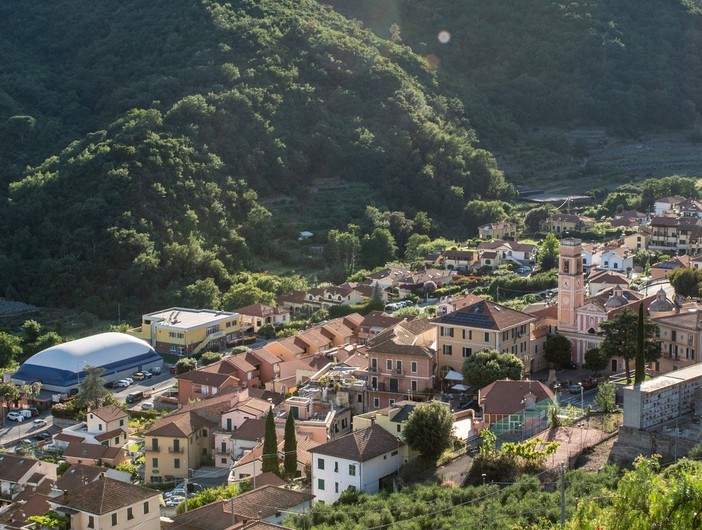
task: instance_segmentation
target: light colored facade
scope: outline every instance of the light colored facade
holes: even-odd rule
[[[488,223],[479,227],[478,232],[478,237],[485,240],[500,239],[516,239],[517,235],[517,224],[510,221],[504,221],[502,222]]]
[[[480,300],[468,306],[438,318],[433,322],[437,329],[437,366],[440,380],[450,369],[462,374],[464,361],[473,354],[485,349],[494,349],[500,352],[511,353],[525,360],[532,350],[531,343],[531,325],[536,319],[531,315],[485,300]]]
[[[624,238],[624,246],[633,252],[648,249],[652,233],[651,229],[647,226],[640,226],[636,233],[627,235]]]
[[[199,310],[175,307],[169,309],[143,315],[141,327],[128,330],[128,334],[148,341],[157,352],[181,355],[190,355],[204,350],[209,347],[225,347],[226,343],[236,338],[239,331],[239,317],[238,313],[210,310]]]
[[[436,327],[427,319],[417,319],[409,322],[404,321],[376,336],[372,341],[368,350],[369,393],[369,405],[375,409],[391,406],[394,402],[404,399],[417,399],[434,389],[435,373],[435,353],[433,346],[436,340]]]
[[[351,487],[357,491],[371,494],[379,491],[381,480],[390,477],[399,470],[402,464],[400,449],[404,442],[381,427],[373,425],[367,429],[356,431],[331,442],[312,448],[312,493],[315,497],[315,502],[330,504],[336,502],[344,491]]]
[[[74,530],[128,530],[132,529],[147,530],[160,530],[160,491],[146,488],[104,477],[57,497],[50,499],[50,504],[56,511],[70,516],[70,528]]]
[[[254,304],[245,307],[239,308],[235,311],[239,316],[239,326],[242,331],[257,333],[262,326],[269,324],[275,327],[286,323],[290,321],[290,311],[284,308],[278,307],[272,307],[262,304]]]
[[[46,462],[29,457],[10,454],[3,454],[0,460],[0,494],[6,498],[13,498],[37,478],[46,479],[55,481],[57,477],[57,464]]]
[[[633,268],[633,254],[630,254],[629,250],[625,248],[619,248],[617,249],[610,249],[603,251],[600,260],[599,269],[627,273]]]

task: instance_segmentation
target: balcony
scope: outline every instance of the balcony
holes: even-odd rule
[[[145,446],[144,450],[148,453],[156,453],[160,452],[160,447],[156,446]]]
[[[180,447],[174,447],[170,446],[172,447],[168,447],[168,452],[171,453],[182,453],[184,452],[184,448]]]

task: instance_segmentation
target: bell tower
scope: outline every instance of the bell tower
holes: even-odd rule
[[[572,329],[576,328],[576,314],[575,310],[583,305],[584,299],[583,265],[582,258],[582,240],[575,238],[563,238],[560,247],[558,281],[558,328]]]

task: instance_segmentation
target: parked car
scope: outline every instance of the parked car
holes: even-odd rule
[[[108,382],[103,385],[105,389],[106,388],[109,389],[116,388],[117,386],[117,382],[113,381],[112,382]]]
[[[44,431],[34,435],[33,439],[40,442],[50,440],[52,439],[52,435],[48,432]]]
[[[149,379],[154,376],[153,375],[150,371],[146,370],[142,372],[145,378],[145,379]]]
[[[164,502],[165,506],[168,507],[174,507],[178,506],[181,502],[185,501],[185,497],[181,495],[177,495],[167,498]]]
[[[143,391],[135,391],[130,393],[126,396],[125,401],[127,403],[135,403],[138,401],[142,400],[144,397]]]
[[[569,392],[572,394],[579,394],[582,390],[583,388],[580,383],[572,383],[568,385]]]
[[[162,370],[160,366],[154,366],[156,367],[152,367],[149,371],[154,375],[160,375],[162,371]]]
[[[114,385],[118,388],[125,388],[130,386],[130,385],[129,381],[125,379],[121,379],[121,380],[116,381]]]
[[[128,385],[133,385],[134,383],[134,379],[130,377],[125,377],[127,378],[123,378],[130,384]]]
[[[580,383],[585,391],[586,390],[592,389],[597,387],[599,382],[596,378],[592,378],[584,380]]]
[[[32,447],[36,445],[36,442],[28,438],[24,438],[26,439],[22,439],[18,442],[19,444],[20,445]]]
[[[141,403],[141,410],[150,410],[154,408],[154,403],[151,401],[146,401]]]
[[[20,413],[16,411],[12,411],[7,414],[7,420],[21,422],[25,421],[25,417]]]
[[[46,426],[47,424],[46,420],[42,419],[37,419],[33,421],[33,426],[36,428],[38,428]]]
[[[143,380],[146,378],[143,372],[138,372],[132,375],[133,379],[138,381]]]

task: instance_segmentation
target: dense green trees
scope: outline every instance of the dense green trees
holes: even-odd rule
[[[497,380],[509,378],[507,379],[517,380],[521,379],[524,367],[523,363],[517,356],[507,353],[501,353],[493,349],[491,350],[484,350],[476,353],[466,359],[463,368],[463,373],[465,381],[477,388],[482,388]]]
[[[546,360],[554,366],[561,367],[565,367],[571,364],[572,360],[572,344],[570,340],[561,335],[551,335],[546,341],[544,345],[544,355]]]
[[[452,229],[468,198],[509,198],[513,193],[489,152],[478,149],[462,103],[439,93],[437,77],[425,60],[402,45],[378,39],[369,31],[310,0],[221,4],[209,0],[144,3],[128,0],[115,9],[79,3],[70,18],[55,4],[37,4],[26,10],[11,3],[0,5],[0,47],[10,55],[0,96],[0,110],[14,118],[0,127],[0,160],[10,169],[1,176],[15,180],[4,193],[5,181],[0,182],[0,222],[7,236],[0,241],[0,292],[12,289],[21,299],[43,304],[79,305],[98,313],[113,313],[118,299],[124,307],[140,308],[182,303],[234,306],[231,273],[263,265],[268,259],[303,260],[279,243],[296,232],[262,205],[258,195],[307,197],[313,181],[330,177],[362,183],[386,200],[388,208],[364,217],[361,212],[348,213],[329,224],[366,223],[359,253],[356,240],[346,241],[338,262],[344,270],[354,270],[356,253],[369,268],[403,252],[412,233],[425,234],[444,222]],[[334,212],[336,203],[319,203],[313,210]],[[18,51],[11,42],[29,43]],[[97,30],[109,19],[109,31]]]
[[[601,333],[604,337],[600,347],[600,352],[608,358],[623,357],[625,361],[625,367],[627,374],[627,382],[631,383],[630,361],[636,358],[638,335],[638,315],[629,309],[625,309],[609,319],[600,323]],[[645,362],[649,363],[657,360],[661,355],[661,343],[656,338],[657,324],[645,317],[643,325],[644,339],[643,349]]]
[[[415,406],[404,425],[402,433],[405,441],[413,449],[419,451],[426,459],[435,460],[451,445],[454,419],[450,409],[447,405],[437,401],[432,401],[427,403],[421,403]]]

